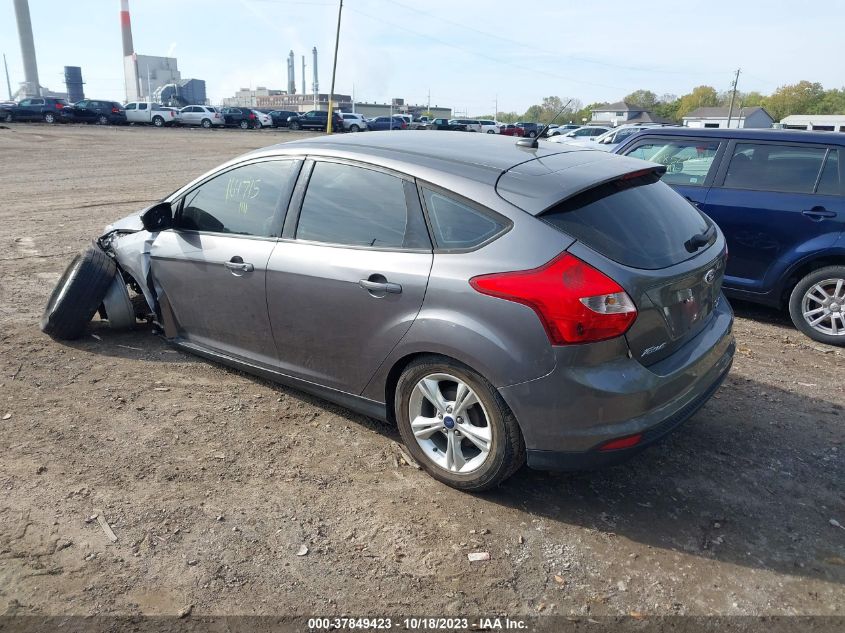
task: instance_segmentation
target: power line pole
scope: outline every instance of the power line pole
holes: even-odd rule
[[[339,0],[339,5],[336,37],[331,86],[328,101],[327,126],[326,130],[328,134],[332,134],[333,112],[333,100],[335,85],[337,60],[338,52],[343,0]]]
[[[735,78],[733,84],[733,88],[730,102],[729,111],[727,122],[727,127],[729,130],[737,91],[738,80],[741,70],[740,68],[736,70]],[[739,127],[739,120],[738,125]]]

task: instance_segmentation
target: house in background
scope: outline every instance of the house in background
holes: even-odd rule
[[[728,125],[729,107],[701,107],[691,112],[682,119],[684,126],[694,128],[771,128],[775,121],[764,108],[759,106],[735,108]]]
[[[627,125],[648,123],[661,124],[673,124],[670,120],[653,114],[652,112],[642,107],[631,105],[623,101],[601,107],[591,111],[592,117],[588,124],[593,125],[602,125],[614,127],[621,125]]]
[[[845,132],[845,115],[790,115],[781,120],[780,125],[784,129],[794,129],[824,131],[832,131]]]

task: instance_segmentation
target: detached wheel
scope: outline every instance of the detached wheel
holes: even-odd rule
[[[212,122],[208,119],[203,119],[201,122],[201,127],[207,129],[211,128],[212,126]]]
[[[88,323],[98,310],[117,271],[116,264],[106,253],[96,246],[91,246],[75,257],[67,268],[51,294],[41,320],[40,329],[53,338],[69,340],[77,338],[83,334]]]
[[[152,122],[155,127],[163,127],[165,122],[162,116],[155,116]]]
[[[829,266],[812,272],[799,281],[792,292],[789,301],[789,311],[792,320],[797,329],[815,341],[838,346],[845,346],[845,266]]]
[[[467,491],[481,491],[495,487],[517,470],[525,461],[525,447],[516,419],[494,387],[478,373],[459,363],[446,358],[432,356],[420,359],[407,367],[398,380],[394,404],[399,431],[407,448],[432,477],[452,487]]]

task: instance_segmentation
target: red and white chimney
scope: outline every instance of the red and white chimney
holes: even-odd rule
[[[120,17],[122,34],[126,97],[126,102],[137,101],[141,99],[140,80],[138,71],[137,56],[135,55],[132,37],[128,0],[121,0],[121,6]]]

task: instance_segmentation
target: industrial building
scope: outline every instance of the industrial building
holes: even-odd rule
[[[452,109],[435,105],[417,105],[405,104],[403,99],[395,99],[390,103],[374,103],[356,102],[353,109],[348,110],[360,113],[367,117],[390,116],[396,114],[410,114],[415,117],[419,117],[426,113],[431,118],[452,118]]]
[[[207,101],[205,81],[197,79],[185,79],[177,82],[164,85],[154,91],[152,101],[168,106],[181,107],[188,105],[205,105]]]
[[[140,101],[149,101],[151,96],[160,88],[168,84],[173,84],[181,81],[181,75],[178,69],[178,63],[176,58],[141,55],[135,55],[140,82]]]

